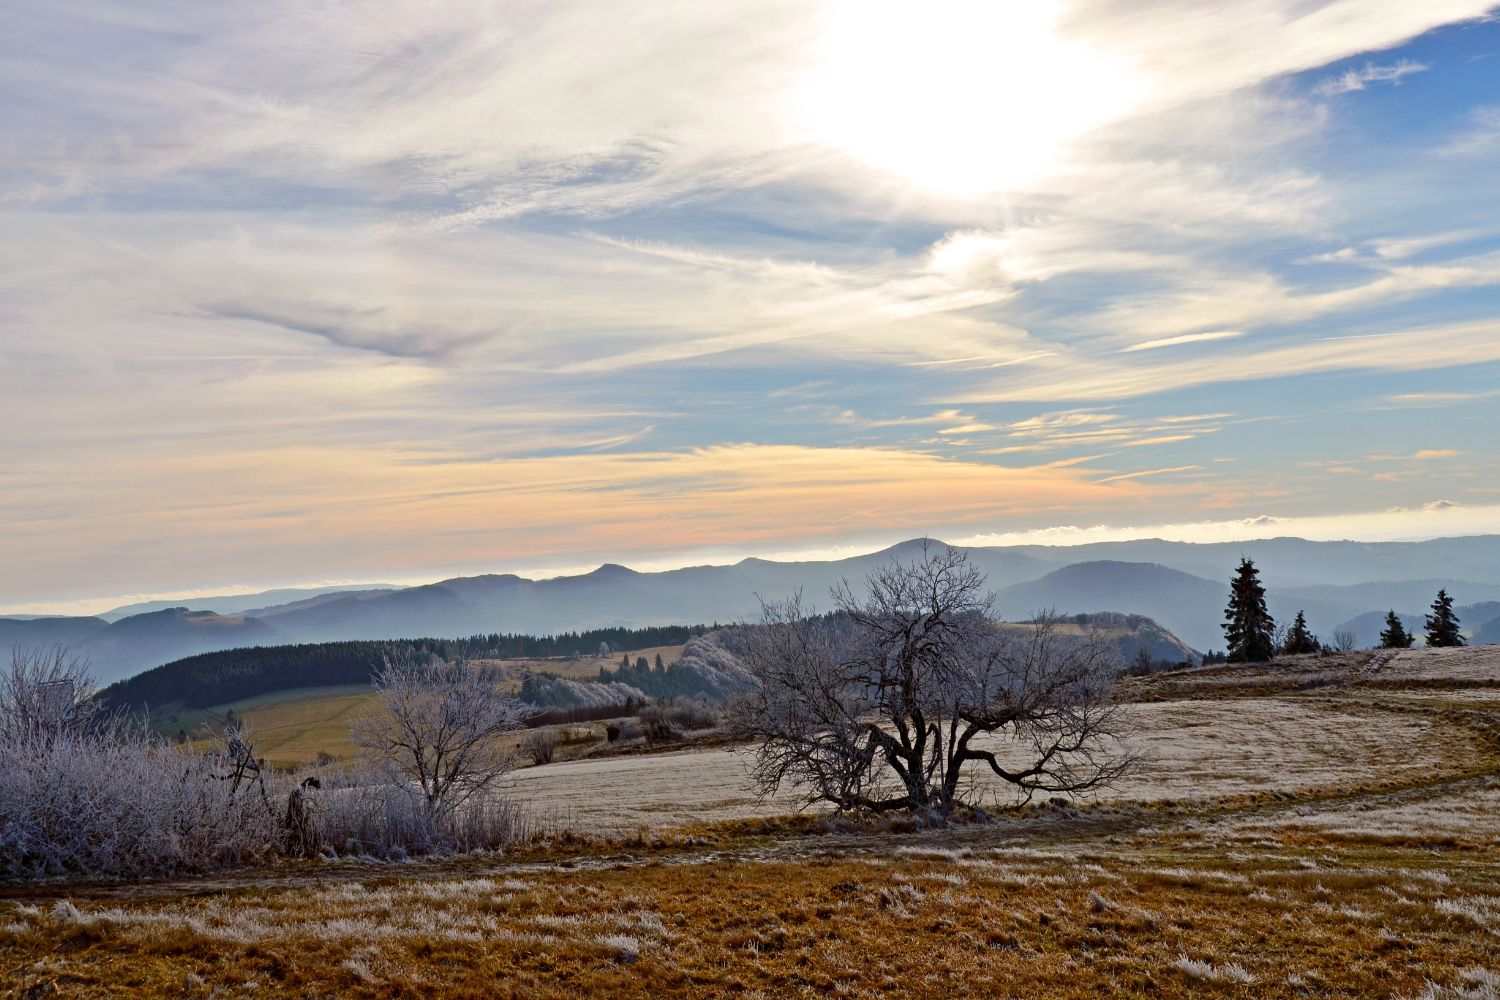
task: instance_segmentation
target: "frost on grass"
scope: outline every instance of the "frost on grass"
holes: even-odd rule
[[[1430,795],[1416,795],[1379,802],[1363,801],[1324,805],[1317,809],[1300,812],[1290,811],[1250,822],[1240,821],[1236,824],[1241,830],[1262,829],[1298,829],[1315,831],[1347,839],[1359,839],[1409,841],[1413,839],[1458,839],[1493,842],[1500,839],[1500,784],[1494,787],[1476,782],[1467,787]]]
[[[1148,756],[1146,767],[1099,797],[1109,802],[1204,798],[1257,792],[1297,790],[1428,775],[1454,758],[1452,734],[1433,718],[1376,713],[1276,698],[1247,698],[1139,704],[1129,708],[1138,731],[1130,743]],[[749,779],[746,754],[737,750],[711,749],[649,755],[588,759],[523,769],[511,777],[507,794],[518,802],[569,816],[569,825],[581,832],[624,832],[786,814],[798,806],[791,796],[758,799]],[[1022,759],[1019,749],[1004,740],[983,745],[1013,765]],[[976,797],[1010,795],[1009,789],[979,781]]]
[[[1431,982],[1411,1000],[1500,1000],[1500,976],[1488,970],[1476,967],[1461,973],[1458,984],[1451,986],[1445,986]]]
[[[597,936],[596,941],[614,953],[617,960],[629,963],[637,960],[642,950],[641,940],[633,936],[617,933]]]
[[[1434,908],[1441,913],[1464,920],[1493,933],[1500,933],[1500,896],[1467,896],[1456,899],[1438,899]]]
[[[351,882],[291,896],[280,894],[212,897],[206,900],[155,907],[98,906],[82,908],[64,899],[45,911],[19,906],[14,912],[22,930],[41,930],[58,925],[106,929],[129,941],[145,941],[188,938],[246,946],[294,938],[377,949],[353,953],[346,968],[362,981],[375,981],[389,972],[379,959],[379,945],[400,941],[438,941],[473,944],[505,941],[543,947],[554,947],[566,941],[601,942],[619,952],[629,942],[631,954],[666,945],[673,937],[657,914],[636,907],[619,913],[534,914],[521,907],[509,916],[508,907],[529,885],[512,879],[502,883],[483,878],[442,882],[405,881],[392,886],[367,888]]]
[[[1197,981],[1249,984],[1255,981],[1253,976],[1238,963],[1226,963],[1218,965],[1207,961],[1193,959],[1181,954],[1173,965],[1191,979]]]
[[[1402,651],[1379,671],[1379,680],[1386,685],[1403,681],[1428,682],[1436,681],[1446,684],[1476,684],[1480,685],[1500,683],[1500,646],[1477,646],[1457,649],[1414,649]]]

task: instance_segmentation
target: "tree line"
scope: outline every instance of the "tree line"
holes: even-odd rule
[[[173,703],[199,709],[290,688],[368,683],[394,650],[433,657],[446,662],[474,660],[574,656],[618,649],[680,644],[709,629],[705,625],[631,629],[615,627],[545,636],[494,633],[463,638],[420,638],[390,641],[362,640],[242,648],[206,653],[177,660],[111,685],[97,696],[106,707],[136,711]]]
[[[619,666],[613,669],[601,667],[597,678],[600,683],[620,682],[636,688],[653,698],[664,699],[695,696],[703,692],[702,677],[696,672],[682,666],[679,662],[665,663],[661,655],[657,653],[653,663],[639,655],[633,662],[628,655],[624,655]]]

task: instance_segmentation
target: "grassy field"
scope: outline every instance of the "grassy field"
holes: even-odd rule
[[[1500,995],[1500,648],[1215,668],[1132,681],[1128,688],[1159,747],[1154,764],[1114,796],[1085,806],[1049,803],[999,812],[991,822],[927,830],[906,819],[862,824],[820,816],[723,819],[733,754],[720,750],[529,769],[526,781],[579,784],[585,798],[645,820],[659,806],[666,821],[644,830],[552,830],[511,853],[402,863],[323,859],[172,884],[18,890],[0,911],[0,981],[12,996],[537,997],[1099,997],[1377,997],[1395,1000],[1493,1000]]]
[[[751,997],[1490,997],[1499,982],[1500,880],[1492,845],[1409,846],[1376,839],[1325,839],[1303,832],[1235,838],[1193,829],[1211,817],[1183,813],[1160,816],[1144,830],[1100,814],[910,834],[757,835],[751,827],[720,833],[709,849],[620,845],[581,851],[559,843],[508,859],[393,866],[314,862],[209,892],[185,886],[17,902],[0,931],[0,956],[13,994],[78,996],[641,997],[728,995]],[[1430,983],[1467,992],[1428,992]]]
[[[355,751],[350,735],[350,728],[355,719],[370,708],[375,696],[367,684],[286,690],[192,712],[180,712],[178,718],[190,737],[196,737],[206,726],[211,732],[222,728],[230,711],[248,727],[253,736],[257,752],[273,765],[287,767],[314,762],[323,753],[342,759],[352,756]]]
[[[254,736],[257,751],[276,767],[293,767],[313,763],[322,753],[344,760],[356,753],[348,732],[353,721],[369,707],[373,696],[368,686],[356,685],[286,690],[202,709],[174,708],[157,721],[156,728],[169,737],[185,731],[192,740],[201,735],[205,726],[212,731],[220,731],[230,712],[248,724]],[[482,661],[506,669],[511,687],[518,691],[524,672],[547,672],[574,679],[596,678],[602,666],[611,670],[619,666],[621,653],[607,657],[553,658]],[[631,662],[642,656],[652,663],[658,654],[669,664],[680,657],[683,646],[677,645],[630,651]]]

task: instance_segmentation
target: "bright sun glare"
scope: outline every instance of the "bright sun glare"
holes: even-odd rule
[[[1057,166],[1064,143],[1124,113],[1140,101],[1144,82],[1126,63],[1058,33],[1062,6],[1053,0],[829,0],[815,67],[800,94],[799,115],[812,138],[934,194],[965,198],[1013,188],[1038,179]]]

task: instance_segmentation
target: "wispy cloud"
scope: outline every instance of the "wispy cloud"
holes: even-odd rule
[[[327,305],[305,310],[268,308],[263,306],[215,303],[203,306],[204,314],[214,317],[263,323],[322,338],[335,345],[380,353],[391,357],[436,360],[447,359],[490,338],[486,332],[461,333],[453,330],[429,327],[416,318],[403,319],[393,316],[385,308]]]
[[[1135,471],[1102,478],[1094,481],[1101,484],[1187,472],[1196,471],[1201,467],[1194,465],[1188,465]]]
[[[1243,331],[1225,330],[1181,335],[1137,343],[1124,349],[1126,353],[1158,349],[1196,343],[1210,342],[1237,338],[1243,336]]]
[[[1428,461],[1455,458],[1464,453],[1453,449],[1422,449],[1412,453],[1400,455],[1380,454],[1373,454],[1366,456],[1366,461],[1381,462]]]
[[[1484,106],[1473,110],[1464,128],[1443,150],[1446,155],[1458,157],[1477,157],[1485,155],[1500,147],[1500,107]]]
[[[408,577],[435,558],[539,565],[666,544],[650,526],[677,520],[694,545],[836,547],[850,537],[958,524],[1130,523],[1134,503],[1188,523],[1199,505],[1258,515],[1262,504],[1360,504],[1368,484],[1297,460],[1366,450],[1308,417],[1320,407],[1361,406],[1359,432],[1406,456],[1431,447],[1413,411],[1451,407],[1487,417],[1486,385],[1423,374],[1500,364],[1489,299],[1500,282],[1500,249],[1486,219],[1500,118],[1438,86],[1402,85],[1403,113],[1376,124],[1357,118],[1358,101],[1318,100],[1463,64],[1423,46],[1420,61],[1400,47],[1431,29],[1483,15],[1493,0],[1248,0],[1193,8],[1069,0],[1008,7],[954,0],[914,7],[756,0],[437,5],[393,0],[375,18],[329,4],[55,3],[18,0],[0,37],[0,100],[10,112],[0,152],[0,394],[29,424],[0,440],[0,592],[161,589],[128,573],[195,583],[232,564],[231,579]],[[1442,440],[1462,458],[1412,464],[1465,479],[1443,494],[1460,496],[1489,482],[1475,418]],[[1013,62],[985,62],[994,34],[959,29],[1024,18],[1007,37],[1056,46]],[[1305,420],[1282,456],[1245,430],[1253,420]],[[960,161],[982,195],[937,183],[953,150],[977,153]],[[1414,477],[1390,485],[1391,503],[1426,503]],[[1330,400],[1296,380],[1334,376],[1347,394]],[[1024,64],[1027,102],[995,97]],[[848,115],[825,115],[830,84]],[[198,514],[214,533],[183,529]],[[1273,478],[1286,496],[1255,492]]]
[[[1322,96],[1332,96],[1365,90],[1370,83],[1387,83],[1398,86],[1405,77],[1430,70],[1429,66],[1411,60],[1403,59],[1391,64],[1381,65],[1367,62],[1363,68],[1350,68],[1340,75],[1327,79],[1313,88],[1314,92]]]
[[[1471,391],[1440,391],[1405,393],[1394,394],[1386,397],[1385,402],[1390,405],[1401,407],[1422,408],[1446,407],[1458,404],[1500,397],[1500,389]]]
[[[1417,507],[1298,517],[1265,515],[1231,520],[1169,523],[1104,524],[1080,526],[1066,525],[1035,530],[967,536],[951,539],[956,544],[979,545],[1005,545],[1028,544],[1073,545],[1143,538],[1205,543],[1249,540],[1291,536],[1330,541],[1358,538],[1376,541],[1406,540],[1417,537],[1489,533],[1500,510],[1500,506],[1465,506],[1439,501]]]
[[[1193,386],[1280,379],[1333,371],[1412,371],[1451,367],[1454,358],[1462,358],[1467,365],[1500,361],[1500,329],[1492,321],[1482,321],[1353,337],[1298,342],[1236,355],[1231,364],[1220,358],[1206,357],[1151,366],[1120,366],[1080,359],[1031,374],[1027,379],[1002,382],[964,394],[957,400],[968,404],[1006,400],[1043,402],[1119,400]]]
[[[670,452],[613,451],[482,462],[457,454],[302,447],[241,453],[99,459],[92,472],[93,487],[52,489],[48,509],[22,514],[24,497],[9,487],[0,540],[10,557],[35,568],[33,592],[61,594],[87,576],[94,593],[120,592],[139,569],[127,564],[96,565],[96,556],[122,537],[159,538],[174,581],[221,579],[226,557],[244,578],[297,578],[335,561],[359,575],[389,565],[397,543],[409,565],[467,567],[532,564],[548,559],[632,558],[703,547],[827,543],[851,531],[917,534],[1023,512],[1058,511],[1101,502],[1144,503],[1147,493],[1129,484],[1092,484],[1084,470],[1043,466],[1024,468],[953,460],[902,450],[735,445]],[[53,531],[65,524],[70,542],[59,549]],[[169,508],[154,500],[164,490],[176,499]],[[268,548],[263,540],[274,535],[286,541]]]

